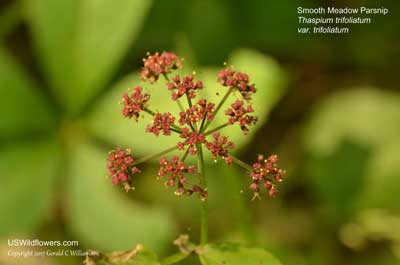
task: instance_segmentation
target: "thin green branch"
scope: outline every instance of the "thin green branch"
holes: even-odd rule
[[[252,171],[252,167],[248,164],[245,162],[234,156],[230,155],[233,159],[233,163],[234,163],[245,169],[249,171]]]
[[[218,131],[232,124],[228,123],[224,123],[226,124],[223,124],[206,132],[204,135],[206,136]]]
[[[190,145],[185,152],[182,158],[181,159],[181,160],[183,163],[186,159],[189,153],[189,151]]]
[[[176,146],[174,146],[162,151],[155,154],[150,155],[140,158],[135,161],[134,165],[137,165],[146,162],[155,158],[169,153],[173,151],[178,149],[178,147]]]
[[[203,199],[205,200],[201,200],[201,237],[200,235],[201,241],[201,245],[205,245],[207,243],[208,239],[208,204],[207,199]],[[197,158],[198,166],[198,170],[200,179],[200,183],[203,188],[203,189],[207,190],[207,183],[206,178],[204,172],[204,160],[202,148],[202,147],[201,143],[197,144],[197,152],[198,160]]]
[[[199,130],[200,134],[203,130],[203,127],[207,118],[208,112],[206,111],[202,120]]]
[[[232,93],[233,89],[229,88],[227,92],[226,92],[224,96],[219,103],[214,111],[214,117],[215,117],[227,99],[230,95]],[[211,122],[212,121],[207,121],[207,122],[204,127],[203,130],[204,132],[207,129]]]

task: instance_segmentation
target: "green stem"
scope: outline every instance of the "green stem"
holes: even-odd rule
[[[249,171],[252,171],[252,167],[245,162],[241,160],[234,156],[230,155],[233,159],[233,163],[234,163]]]
[[[208,203],[206,198],[205,200],[201,200],[201,241],[201,245],[205,245],[207,243],[208,237]],[[204,159],[203,155],[202,146],[199,142],[199,144],[197,144],[197,152],[198,160],[197,158],[198,166],[198,170],[200,178],[200,183],[202,187],[206,190],[207,190],[207,183],[206,178],[204,172]]]
[[[150,155],[140,158],[135,161],[134,165],[137,165],[142,163],[147,162],[147,161],[152,159],[166,154],[178,149],[178,147],[176,146],[174,146],[162,151],[155,154]]]
[[[206,136],[211,134],[224,128],[232,124],[228,123],[224,123],[226,124],[223,124],[219,126],[218,126],[215,128],[208,131],[204,134]]]
[[[176,101],[181,112],[185,112],[184,108],[182,104],[179,99],[179,97]]]
[[[228,89],[228,90],[222,99],[219,103],[214,111],[214,117],[216,116],[218,112],[225,102],[230,95],[232,93],[233,89]],[[207,121],[207,122],[204,127],[203,130],[204,132],[207,129],[211,122],[212,121]]]
[[[182,260],[186,258],[188,255],[188,254],[180,252],[167,257],[162,260],[161,260],[160,264],[163,265],[168,265],[177,263]]]

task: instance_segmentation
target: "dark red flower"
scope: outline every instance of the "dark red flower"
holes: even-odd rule
[[[229,68],[226,68],[218,72],[217,78],[218,76],[218,81],[224,86],[230,87],[231,89],[235,89],[239,91],[243,97],[244,99],[249,100],[251,99],[251,95],[255,93],[256,89],[255,84],[249,84],[250,82],[249,77],[247,74],[239,72],[240,71],[235,71]]]
[[[241,100],[236,100],[231,106],[231,108],[227,109],[225,113],[229,118],[228,122],[231,124],[238,123],[241,129],[245,134],[249,132],[248,126],[250,125],[254,125],[257,121],[257,117],[253,116],[247,114],[255,111],[253,109],[250,103],[247,107],[244,107],[244,102]]]
[[[196,155],[197,151],[196,146],[197,143],[203,143],[205,142],[205,138],[204,134],[203,134],[193,131],[186,127],[184,127],[179,137],[184,139],[184,141],[182,142],[178,142],[178,146],[177,144],[179,150],[183,150],[187,145],[189,148],[189,154],[192,155]]]
[[[260,189],[260,185],[262,185],[267,189],[269,197],[274,197],[278,191],[276,184],[281,182],[282,178],[286,171],[277,167],[278,159],[277,155],[272,155],[265,159],[263,155],[259,155],[257,161],[253,165],[250,174],[252,181],[250,188],[254,193],[257,198],[259,195]]]
[[[171,125],[174,123],[175,119],[171,114],[172,113],[166,112],[168,113],[158,113],[154,115],[153,120],[153,124],[147,126],[146,132],[154,133],[157,137],[162,130],[163,134],[164,135],[170,135],[171,133]]]
[[[132,117],[137,121],[138,118],[141,111],[146,108],[150,99],[150,95],[146,93],[142,94],[143,88],[139,86],[134,88],[133,92],[131,94],[127,93],[124,93],[122,99],[123,108],[122,112],[123,116],[130,118],[132,118]]]
[[[179,58],[176,54],[164,51],[161,55],[158,52],[152,55],[148,54],[147,58],[143,59],[144,65],[141,72],[141,78],[144,82],[148,80],[151,84],[157,81],[160,75],[168,75],[171,71],[182,67],[183,59]]]
[[[206,148],[212,153],[214,161],[215,160],[216,160],[218,156],[222,157],[227,164],[231,164],[233,161],[232,162],[232,157],[229,156],[228,151],[234,148],[234,144],[232,141],[228,141],[228,137],[224,136],[223,136],[219,133],[214,133],[213,136],[214,141],[212,142],[207,142],[206,144]]]
[[[134,166],[134,162],[135,162],[130,149],[122,150],[119,148],[110,152],[109,154],[107,166],[108,172],[112,179],[112,184],[117,185],[122,184],[125,190],[127,191],[131,189],[131,183],[133,175],[140,172],[138,168]]]
[[[172,93],[172,98],[174,101],[186,94],[191,99],[195,98],[196,94],[195,95],[195,90],[203,88],[203,84],[201,80],[196,82],[194,80],[194,75],[190,75],[186,76],[181,79],[177,74],[172,80],[174,82],[172,82],[168,84],[168,89],[173,92]]]
[[[185,174],[194,174],[196,170],[193,165],[188,166],[182,161],[180,161],[178,156],[173,156],[170,162],[166,157],[162,157],[160,161],[160,168],[158,172],[158,176],[162,179],[165,175],[167,178],[163,184],[167,187],[173,187],[177,186],[176,195],[190,195],[194,192],[184,186],[188,183]]]
[[[202,121],[204,118],[209,121],[211,121],[214,117],[213,111],[214,109],[215,104],[211,103],[207,103],[207,101],[203,99],[197,102],[197,103],[187,110],[183,112],[180,112],[180,116],[179,123],[181,125],[190,125],[196,122]]]

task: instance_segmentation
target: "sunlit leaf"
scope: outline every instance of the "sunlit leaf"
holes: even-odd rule
[[[146,207],[138,202],[130,201],[120,193],[117,187],[112,186],[110,179],[106,178],[106,159],[107,153],[100,150],[88,144],[83,143],[73,146],[70,155],[72,160],[70,165],[67,189],[67,203],[68,223],[71,229],[81,241],[91,248],[98,249],[104,251],[127,249],[139,243],[145,244],[159,251],[165,247],[167,243],[172,239],[175,233],[175,228],[170,215],[164,209],[158,208]]]
[[[218,265],[222,264],[239,265],[245,264],[250,265],[280,265],[281,263],[273,256],[269,253],[263,249],[259,248],[249,248],[245,247],[235,244],[226,243],[224,244],[213,244],[204,246],[203,248],[199,250],[199,254],[202,265]]]
[[[101,0],[62,0],[58,1],[44,0],[26,1],[29,21],[35,45],[51,86],[58,99],[68,111],[75,113],[81,110],[86,104],[109,80],[127,49],[140,30],[143,20],[152,1],[146,0],[125,0],[121,1]]]
[[[0,151],[0,210],[0,237],[14,236],[20,234],[33,232],[38,226],[40,222],[46,217],[53,199],[57,169],[60,159],[59,144],[53,140],[26,142],[7,146]]]

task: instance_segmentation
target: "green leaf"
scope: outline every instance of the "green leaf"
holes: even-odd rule
[[[400,140],[395,140],[389,144],[378,147],[373,156],[368,164],[365,185],[362,192],[357,198],[358,206],[363,209],[370,208],[381,208],[390,209],[400,215],[400,206],[398,202],[398,198],[400,193]]]
[[[311,187],[318,197],[320,202],[323,206],[322,210],[330,216],[330,221],[334,221],[343,217],[347,218],[353,211],[355,207],[355,199],[362,189],[365,179],[364,177],[367,171],[367,167],[370,156],[370,150],[363,146],[358,145],[348,141],[344,141],[337,148],[334,153],[327,155],[318,155],[311,153],[307,155],[307,169],[308,175],[312,178]]]
[[[0,112],[2,116],[0,120],[0,138],[10,137],[19,134],[37,132],[42,132],[52,127],[54,123],[49,107],[38,92],[38,89],[32,82],[23,72],[19,66],[7,52],[0,46]]]
[[[215,244],[207,245],[200,249],[198,253],[200,257],[200,260],[203,265],[219,265],[223,264],[236,265],[280,265],[281,263],[272,255],[263,249],[257,248],[250,248],[241,246],[237,244],[229,243],[223,244]]]
[[[233,65],[235,69],[249,74],[251,82],[256,83],[257,92],[252,98],[252,104],[255,111],[254,115],[258,117],[258,123],[250,128],[250,133],[245,136],[238,125],[232,125],[220,131],[226,133],[234,143],[237,149],[246,145],[255,133],[268,119],[268,115],[277,102],[283,95],[286,78],[284,73],[275,60],[258,52],[250,50],[239,50],[234,52],[228,61],[228,63]],[[200,71],[200,78],[204,78],[206,97],[217,104],[221,99],[227,90],[227,88],[220,85],[217,81],[217,73],[221,69],[211,68]],[[241,95],[237,95],[230,98],[221,109],[209,129],[211,129],[228,121],[224,111]]]
[[[343,139],[347,139],[352,142],[366,146],[377,147],[398,138],[398,133],[400,130],[400,95],[397,93],[381,91],[373,88],[348,88],[330,97],[316,106],[315,110],[305,131],[304,143],[307,150],[310,150],[318,154],[328,154],[333,152]]]
[[[53,140],[27,142],[7,146],[0,151],[0,170],[1,174],[0,183],[0,237],[5,238],[13,235],[33,232],[38,226],[49,209],[49,205],[54,194],[55,183],[57,170],[60,160],[59,144]]]
[[[38,54],[54,93],[67,110],[73,113],[79,112],[99,91],[109,80],[126,51],[139,32],[144,18],[152,2],[148,0],[123,0],[119,1],[105,0],[62,0],[58,1],[46,0],[38,0],[36,1],[26,1],[30,27]]]
[[[311,178],[311,186],[316,194],[329,209],[324,209],[336,215],[348,215],[360,208],[379,207],[398,209],[395,202],[398,191],[398,152],[398,133],[400,129],[400,95],[395,93],[380,91],[376,89],[366,88],[364,89],[348,89],[333,95],[317,107],[305,132],[304,142],[305,148],[309,156],[307,163],[308,174]]]
[[[133,245],[140,243],[147,245],[158,251],[164,248],[167,243],[173,238],[175,227],[169,214],[164,209],[145,206],[137,202],[129,200],[121,194],[121,190],[113,186],[110,179],[106,178],[106,159],[107,153],[102,151],[87,143],[83,142],[72,145],[70,156],[71,160],[67,190],[67,211],[70,228],[88,247],[108,251],[116,249],[127,249]],[[132,197],[136,192],[132,191]]]
[[[157,260],[156,254],[147,248],[140,244],[138,244],[134,249],[127,251],[117,251],[106,254],[100,254],[99,256],[87,257],[84,262],[85,265],[158,265],[160,264]]]

